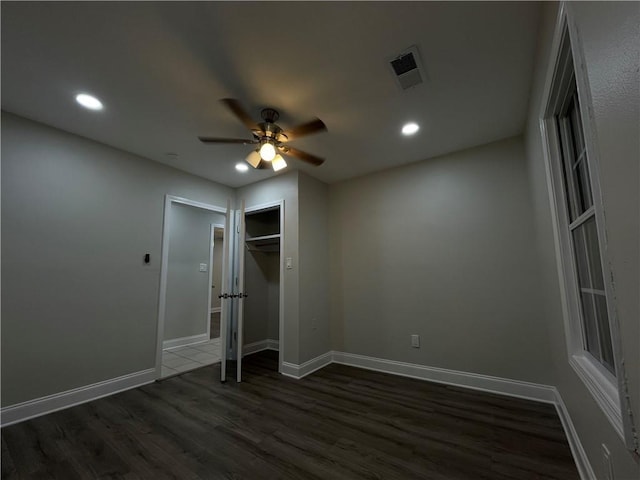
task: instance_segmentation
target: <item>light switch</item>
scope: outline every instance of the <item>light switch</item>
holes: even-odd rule
[[[411,335],[411,346],[414,348],[419,348],[420,346],[420,336],[415,334]]]
[[[292,261],[292,257],[286,257],[286,269],[291,269],[293,268]]]
[[[205,263],[200,263],[199,266],[199,271],[202,272],[207,272],[207,264]]]

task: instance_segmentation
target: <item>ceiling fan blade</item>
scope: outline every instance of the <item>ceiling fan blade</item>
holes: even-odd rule
[[[300,150],[288,146],[281,149],[281,152],[287,155],[293,156],[299,159],[311,164],[315,166],[319,166],[324,163],[324,159]]]
[[[252,131],[261,130],[259,126],[251,117],[237,99],[225,98],[220,100],[248,129]]]
[[[286,135],[288,141],[307,135],[322,131],[326,131],[327,129],[326,125],[319,119],[317,118],[306,123],[299,125],[295,127],[290,130],[284,132],[284,135]]]
[[[253,144],[257,143],[257,140],[240,139],[228,138],[206,137],[198,137],[201,142],[206,143],[234,144],[242,144],[246,145]]]

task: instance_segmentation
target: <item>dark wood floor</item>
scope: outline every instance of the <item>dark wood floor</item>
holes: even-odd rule
[[[563,430],[552,406],[451,387],[333,364],[299,381],[276,374],[277,352],[263,352],[245,358],[245,382],[219,384],[219,364],[2,429],[2,478],[75,479],[112,478],[135,479],[367,479],[555,479],[570,480],[578,477]]]

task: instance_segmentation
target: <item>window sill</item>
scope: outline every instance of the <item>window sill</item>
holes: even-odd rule
[[[602,373],[599,369],[589,357],[583,354],[577,354],[570,357],[569,362],[574,370],[585,385],[620,437],[624,440],[624,433],[619,396],[617,385],[610,380],[606,375]]]

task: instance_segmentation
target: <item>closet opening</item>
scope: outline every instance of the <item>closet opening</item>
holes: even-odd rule
[[[279,371],[282,361],[281,327],[282,323],[282,297],[281,293],[283,272],[282,265],[282,211],[281,204],[245,210],[244,267],[244,289],[248,296],[244,299],[243,340],[242,351],[244,356],[262,352],[263,356],[273,358],[267,364]]]

